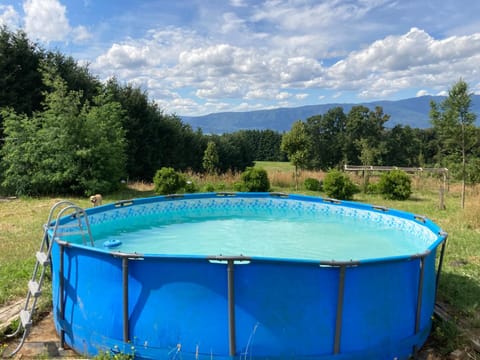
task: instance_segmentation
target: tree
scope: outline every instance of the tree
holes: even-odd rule
[[[353,106],[347,116],[347,121],[345,129],[344,146],[344,151],[345,161],[349,164],[358,164],[362,162],[360,158],[362,149],[365,151],[365,143],[368,147],[368,151],[375,155],[373,159],[374,163],[368,165],[373,165],[381,161],[381,156],[385,151],[385,133],[384,124],[389,120],[389,115],[384,114],[382,108],[377,106],[374,111],[370,111],[366,106]],[[361,139],[365,139],[363,142]]]
[[[1,111],[5,121],[5,130],[6,140],[1,152],[3,173],[2,186],[10,193],[21,195],[35,195],[65,193],[87,194],[113,191],[119,184],[124,174],[125,155],[124,146],[124,132],[121,125],[123,115],[120,105],[103,96],[96,98],[93,106],[86,103],[82,106],[81,101],[82,94],[78,91],[69,91],[66,84],[53,69],[47,67],[44,71],[44,84],[53,91],[45,94],[44,111],[34,112],[32,116],[19,115],[12,108]]]
[[[79,191],[89,194],[102,193],[108,193],[118,188],[121,180],[125,178],[126,174],[126,147],[125,132],[122,126],[124,114],[120,104],[112,100],[108,94],[103,93],[94,98],[94,102],[93,106],[84,105],[82,109],[82,128],[81,135],[82,139],[76,143],[77,149],[75,152],[76,161],[79,165],[79,171],[77,179],[78,183]]]
[[[336,107],[327,111],[323,116],[319,115],[308,118],[306,122],[306,128],[309,135],[311,144],[312,144],[310,157],[311,159],[310,165],[312,168],[326,170],[334,167],[341,163],[343,156],[342,147],[344,143],[346,120],[346,116],[341,107]]]
[[[217,171],[219,163],[219,156],[217,150],[216,143],[213,141],[209,141],[207,145],[207,147],[204,153],[203,162],[203,167],[205,171],[209,174],[215,174]]]
[[[287,155],[290,162],[294,165],[295,169],[294,178],[295,176],[295,187],[298,191],[298,168],[303,169],[308,166],[311,144],[309,136],[304,122],[300,121],[296,121],[292,126],[291,130],[283,135],[282,139],[281,148]]]
[[[43,97],[41,92],[46,88],[42,82],[42,75],[38,70],[43,57],[43,52],[37,45],[30,42],[24,32],[20,31],[13,33],[8,31],[6,27],[0,27],[0,108],[5,107],[10,107],[19,114],[24,113],[30,116],[36,110],[40,110]]]
[[[420,162],[421,147],[427,145],[422,143],[418,132],[408,126],[396,125],[386,132],[386,152],[384,155],[384,164],[407,167],[416,166],[423,166]]]
[[[461,161],[461,167],[460,173],[462,181],[461,206],[463,209],[465,205],[465,187],[467,175],[466,171],[468,159],[472,148],[476,140],[475,135],[475,125],[476,115],[470,111],[472,93],[469,92],[468,84],[461,78],[448,92],[448,97],[438,106],[435,102],[431,102],[430,118],[433,126],[438,135],[441,147],[443,157],[449,158],[453,161]]]

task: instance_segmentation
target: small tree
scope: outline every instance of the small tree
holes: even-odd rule
[[[469,93],[468,84],[461,78],[449,91],[448,97],[441,103],[440,107],[432,100],[430,115],[431,121],[435,130],[439,136],[442,157],[457,158],[461,163],[461,174],[462,182],[461,205],[464,209],[465,201],[465,186],[467,178],[467,162],[470,151],[476,139],[475,128],[474,124],[476,117],[475,113],[470,112],[472,94]]]
[[[295,168],[295,174],[294,172],[296,190],[298,190],[298,168],[303,169],[308,165],[310,149],[311,145],[309,136],[307,132],[305,124],[301,121],[296,121],[292,126],[291,130],[283,135],[281,145],[281,150],[285,152],[288,158]]]
[[[219,157],[216,144],[214,141],[209,141],[207,145],[207,147],[204,153],[202,165],[205,170],[208,174],[214,174],[218,171],[219,165]]]
[[[385,199],[400,200],[407,200],[410,196],[412,192],[411,187],[411,180],[409,176],[404,171],[398,170],[394,170],[386,173],[383,173],[378,184],[378,189]]]
[[[326,175],[323,182],[323,188],[326,194],[330,197],[337,199],[341,199],[348,200],[352,199],[354,194],[359,192],[358,188],[350,179],[346,174],[337,170],[330,170]]]

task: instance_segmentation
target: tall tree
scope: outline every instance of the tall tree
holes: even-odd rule
[[[386,152],[384,155],[384,164],[395,166],[404,166],[408,167],[424,165],[425,164],[420,164],[421,145],[422,146],[421,140],[419,137],[419,133],[415,131],[409,126],[396,125],[386,132]],[[426,155],[422,154],[423,158]]]
[[[384,124],[388,121],[390,116],[383,113],[383,109],[377,106],[374,111],[370,111],[366,106],[353,106],[347,116],[346,128],[344,142],[344,149],[345,161],[350,164],[358,164],[362,162],[360,158],[362,150],[365,152],[366,147],[368,147],[368,152],[375,154],[373,161],[376,163],[380,162],[381,156],[385,151],[385,131]]]
[[[34,195],[64,193],[88,194],[98,192],[108,192],[115,189],[124,175],[124,132],[121,126],[122,114],[120,105],[107,98],[98,98],[92,106],[87,103],[81,105],[81,92],[69,91],[66,84],[53,70],[46,68],[44,75],[45,86],[54,90],[45,95],[44,111],[35,111],[31,117],[20,115],[10,108],[2,111],[5,122],[5,143],[1,151],[3,176],[2,185],[7,192],[19,195]]]
[[[204,153],[203,162],[203,167],[205,171],[209,174],[215,174],[217,171],[219,163],[219,157],[216,145],[217,144],[213,141],[209,141],[207,145],[207,147]]]
[[[24,32],[20,31],[13,33],[8,31],[6,27],[0,27],[0,108],[5,107],[10,107],[18,113],[24,113],[30,115],[36,110],[40,109],[43,97],[41,91],[46,88],[42,82],[42,74],[38,71],[43,55],[43,51],[35,44],[30,42]],[[0,130],[2,127],[0,122]]]
[[[298,168],[303,169],[307,167],[309,162],[309,154],[311,150],[311,143],[309,135],[308,135],[305,123],[301,121],[296,121],[292,126],[291,130],[285,133],[282,138],[281,149],[286,153],[289,160],[294,166],[295,187],[298,191]]]
[[[472,93],[469,92],[468,84],[462,79],[461,79],[449,89],[448,96],[439,106],[432,100],[431,105],[430,117],[432,124],[439,137],[444,156],[449,156],[455,162],[457,158],[461,163],[461,168],[460,173],[462,181],[461,204],[462,209],[465,205],[465,187],[467,174],[466,171],[468,158],[471,150],[476,140],[475,135],[475,125],[476,115],[470,111]]]
[[[343,154],[342,149],[344,142],[346,122],[346,116],[341,107],[336,107],[327,111],[323,116],[319,115],[308,118],[306,122],[306,128],[310,137],[311,145],[311,152],[310,156],[311,160],[310,164],[312,168],[326,170],[334,167],[341,163],[343,159]]]

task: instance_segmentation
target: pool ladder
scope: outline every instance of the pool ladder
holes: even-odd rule
[[[28,290],[23,308],[20,312],[18,326],[15,332],[6,336],[9,337],[16,337],[23,329],[23,333],[19,344],[8,357],[13,357],[22,347],[28,335],[32,325],[32,319],[36,309],[37,301],[40,295],[47,268],[51,263],[51,255],[53,243],[59,236],[65,237],[66,236],[81,235],[83,244],[86,245],[88,241],[92,247],[94,245],[88,218],[86,211],[70,201],[64,200],[53,205],[51,209],[47,222],[43,227],[44,229],[43,237],[39,251],[36,252],[36,260],[33,272],[30,280],[28,283]],[[60,225],[60,217],[70,214],[71,219],[78,220],[70,224]],[[56,221],[52,221],[56,212],[57,214]],[[49,234],[51,230],[52,235],[50,240]]]

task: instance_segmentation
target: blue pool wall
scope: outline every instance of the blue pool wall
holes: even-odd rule
[[[80,353],[94,355],[103,350],[133,353],[139,358],[152,359],[190,358],[195,359],[366,359],[406,359],[422,346],[429,334],[435,299],[437,270],[435,264],[438,246],[445,242],[446,236],[437,225],[426,219],[395,210],[375,209],[370,205],[343,202],[337,203],[327,199],[291,195],[281,200],[295,200],[325,204],[332,210],[369,210],[374,214],[386,214],[416,223],[436,236],[423,254],[346,262],[259,258],[224,258],[220,256],[184,256],[121,254],[87,246],[56,241],[52,253],[52,284],[54,316],[57,331],[64,336],[65,342]],[[226,199],[225,195],[211,194],[194,194],[179,198],[160,197],[127,201],[87,210],[92,222],[133,215],[136,206],[167,202],[172,204],[184,199]],[[229,194],[227,199],[271,199],[272,194]],[[70,221],[67,216],[62,222]]]

